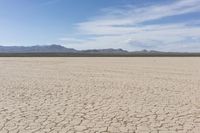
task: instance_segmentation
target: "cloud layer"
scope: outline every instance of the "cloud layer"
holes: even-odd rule
[[[76,37],[72,38],[62,38],[62,41],[66,43],[70,47],[74,47],[79,49],[90,48],[123,48],[129,50],[152,49],[156,50],[169,51],[200,51],[200,19],[193,19],[186,17],[184,21],[175,22],[173,19],[177,20],[176,16],[191,14],[200,12],[200,0],[178,0],[174,2],[166,4],[158,4],[150,5],[142,7],[135,7],[130,5],[119,8],[107,8],[102,10],[102,15],[94,17],[84,22],[78,23],[75,27],[78,33],[77,37],[78,36],[82,36],[81,39]],[[171,22],[166,23],[160,20],[168,18]]]

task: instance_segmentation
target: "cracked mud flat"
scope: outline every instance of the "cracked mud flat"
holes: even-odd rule
[[[172,133],[176,132],[181,133],[200,133],[200,58],[0,58],[0,133],[71,133],[75,132],[86,133],[102,132],[119,133]]]

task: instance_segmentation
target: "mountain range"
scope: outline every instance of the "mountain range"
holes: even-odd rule
[[[200,57],[200,53],[196,53],[178,52],[164,52],[152,50],[131,51],[127,51],[122,49],[111,49],[113,48],[107,49],[96,49],[82,50],[78,50],[71,48],[67,48],[63,46],[54,44],[52,45],[46,45],[26,46],[0,46],[0,57],[178,57],[189,57],[187,56],[196,57]]]
[[[52,44],[54,45],[39,45],[27,47],[23,46],[0,46],[0,53],[127,53],[128,51],[121,49],[99,49],[83,50],[78,50],[70,48],[67,48],[63,46],[59,45]]]

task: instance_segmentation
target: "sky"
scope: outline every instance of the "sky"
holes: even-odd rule
[[[95,49],[116,48],[120,48],[131,51],[144,50],[142,49],[165,51],[190,52],[200,52],[200,0],[0,0],[0,45],[7,46],[21,46],[44,45],[56,44],[66,46],[64,47],[79,49]]]

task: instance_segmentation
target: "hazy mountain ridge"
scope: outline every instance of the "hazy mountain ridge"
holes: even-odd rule
[[[71,52],[69,53],[76,52],[77,52],[77,50],[70,48],[66,48],[60,45],[37,45],[28,47],[22,46],[0,46],[0,53],[66,53]]]
[[[80,52],[91,53],[113,53],[111,52],[118,53],[128,53],[128,51],[121,49],[114,49],[110,48],[108,49],[93,49],[87,50],[83,50]]]
[[[67,48],[63,46],[54,44],[52,45],[45,45],[25,46],[0,46],[0,52],[1,56],[19,56],[17,55],[24,56],[67,56],[169,56],[175,56],[179,55],[184,56],[191,55],[200,56],[200,53],[196,53],[178,52],[166,52],[151,50],[144,50],[146,49],[139,51],[129,51],[121,49],[115,49],[111,48],[107,49],[94,49],[82,50],[78,50],[71,48]]]
[[[98,49],[82,50],[78,50],[71,48],[67,48],[63,46],[59,45],[52,44],[54,45],[37,45],[28,47],[27,45],[27,47],[23,46],[0,46],[0,53],[80,53],[78,52],[83,53],[128,53],[128,51],[121,49],[111,49],[113,48],[107,49]]]

